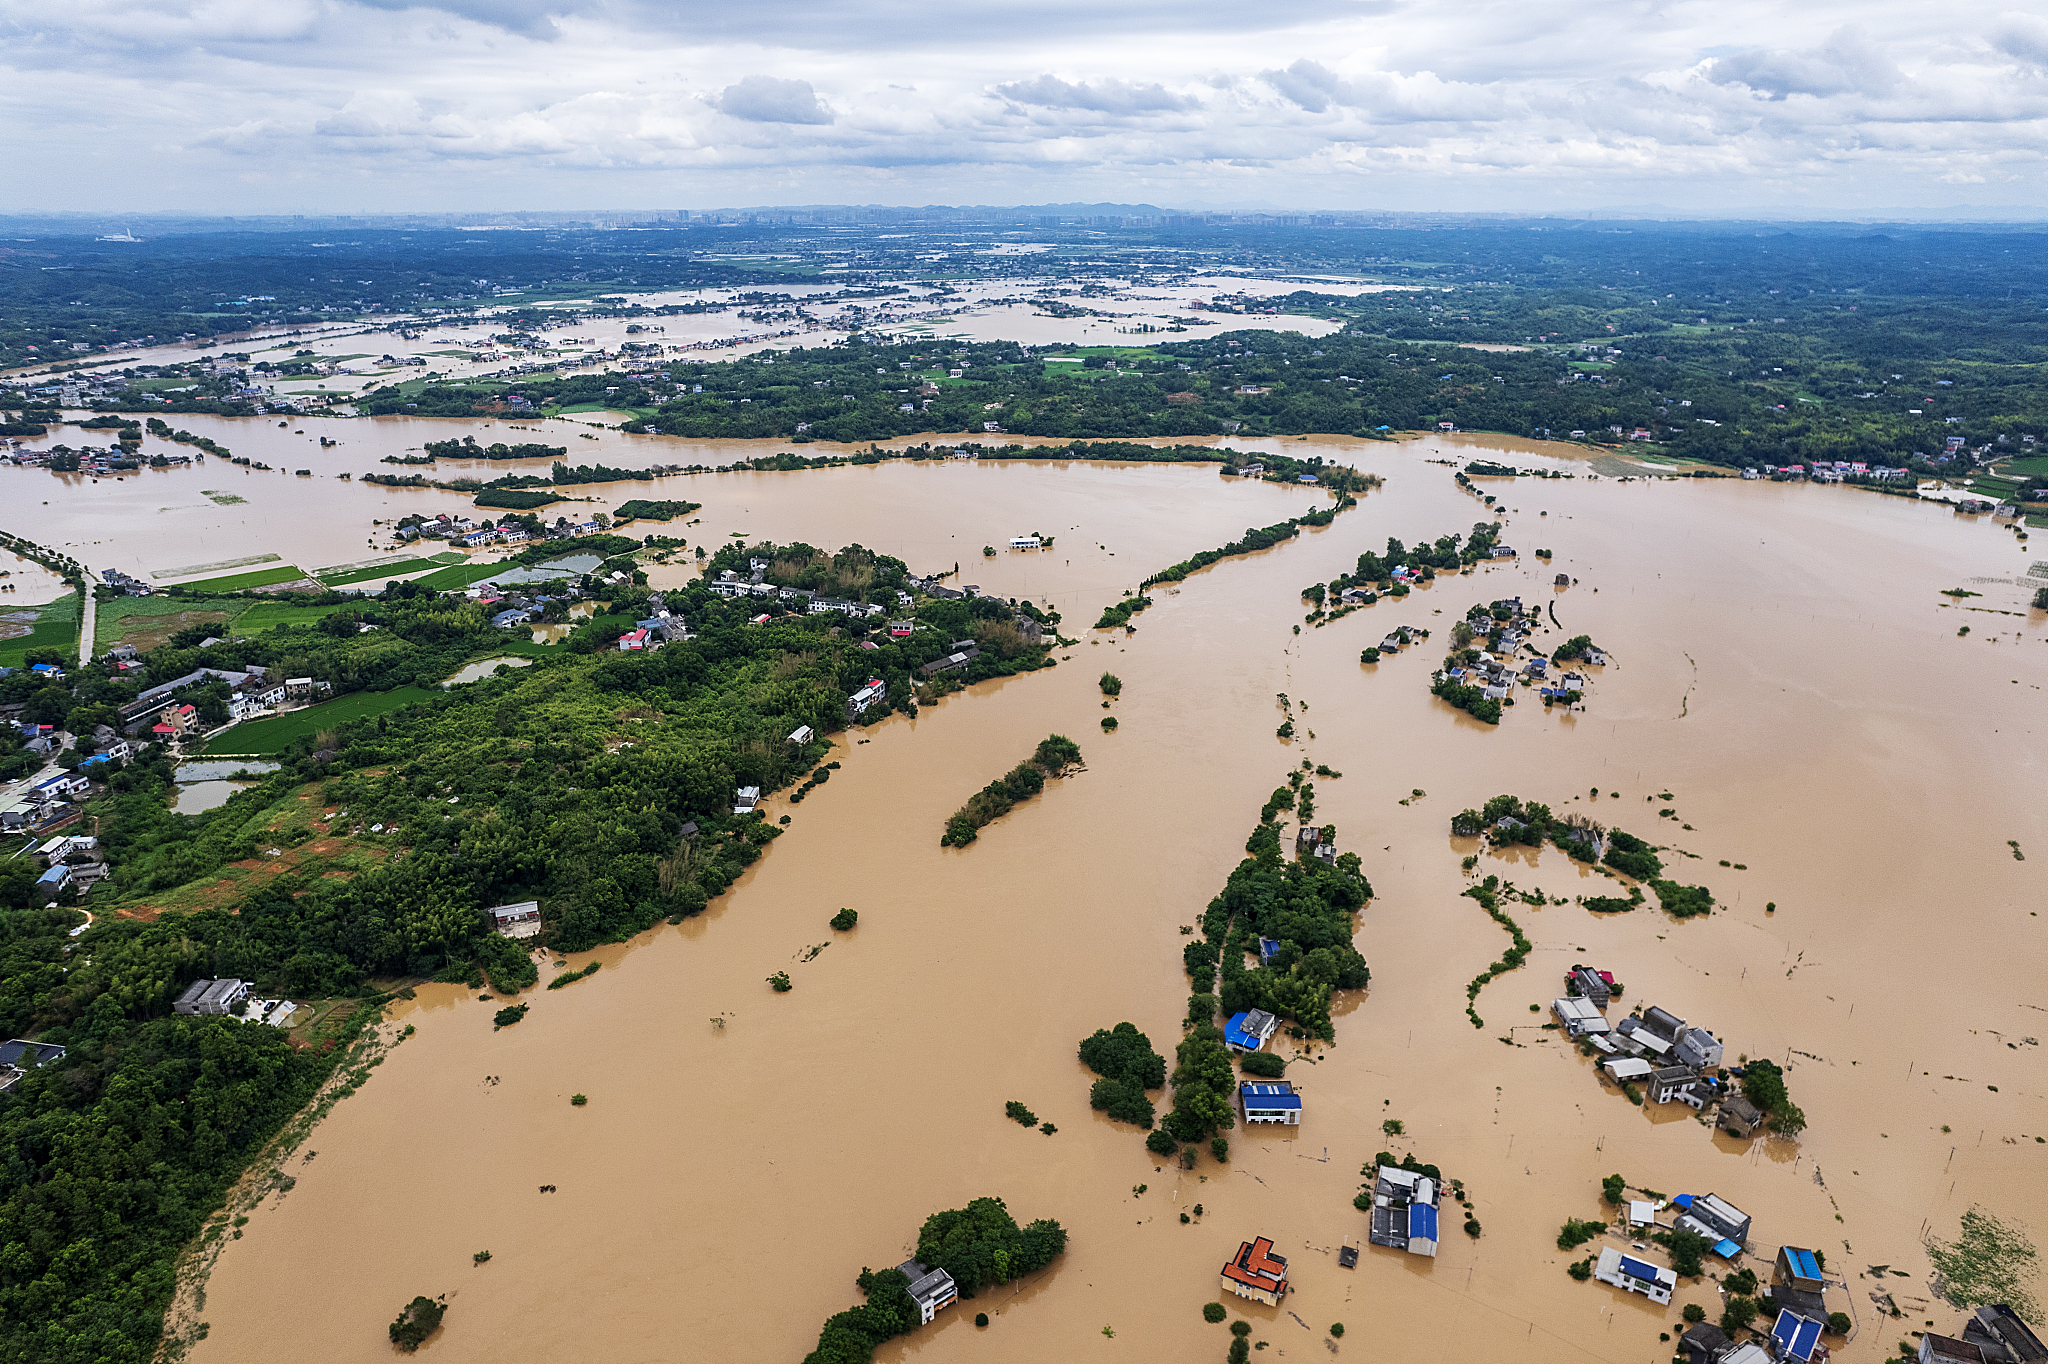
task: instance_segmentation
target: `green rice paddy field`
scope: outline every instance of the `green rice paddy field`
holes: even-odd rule
[[[28,634],[0,640],[0,666],[17,667],[22,665],[28,651],[57,647],[68,654],[76,651],[79,628],[80,598],[75,591],[43,607]]]

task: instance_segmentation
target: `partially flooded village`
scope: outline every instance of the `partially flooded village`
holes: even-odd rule
[[[335,394],[283,402],[239,361],[214,375],[260,412],[100,413],[90,376],[7,375],[55,416],[9,441],[0,714],[12,731],[0,853],[34,914],[68,914],[18,1038],[0,1047],[0,1104],[28,1111],[106,1036],[61,1008],[65,977],[189,918],[199,935],[145,985],[92,987],[166,1027],[260,1034],[303,1078],[172,1245],[163,1358],[437,1358],[909,1360],[1439,1354],[1461,1360],[2018,1364],[2044,1359],[2033,1243],[2048,1212],[2035,776],[2048,621],[2020,494],[1872,463],[1717,468],[1632,437],[1541,439],[1458,428],[1068,440],[985,425],[834,443],[665,433],[637,407],[376,416]],[[671,316],[663,333],[591,324],[594,378],[653,384],[700,349],[768,357],[826,328],[814,315],[745,337]],[[1073,319],[1030,360],[1142,365]],[[310,385],[342,350],[307,333],[235,343],[294,352]],[[921,350],[891,412],[966,380]],[[412,318],[382,368],[424,368],[437,326]],[[207,1096],[214,1140],[258,1098]],[[514,380],[483,323],[473,373]],[[1301,360],[1328,331],[1263,331]]]

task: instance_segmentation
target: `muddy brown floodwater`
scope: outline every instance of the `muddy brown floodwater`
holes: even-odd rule
[[[1500,482],[1520,563],[1449,579],[1298,636],[1299,588],[1343,571],[1362,549],[1468,529],[1480,510],[1422,444],[1331,443],[1389,481],[1333,526],[1166,588],[1126,640],[1078,629],[1140,574],[1296,508],[1301,494],[1230,487],[1199,471],[1105,466],[863,469],[693,483],[710,494],[702,530],[868,544],[923,565],[954,554],[988,591],[1057,601],[1083,640],[1058,670],[988,684],[842,739],[842,770],[795,811],[789,834],[706,915],[594,953],[606,966],[498,1033],[474,992],[430,986],[391,1017],[418,1030],[318,1128],[290,1194],[264,1204],[210,1277],[198,1364],[387,1360],[386,1321],[416,1293],[450,1295],[436,1360],[799,1360],[827,1315],[856,1301],[855,1273],[902,1259],[927,1213],[995,1193],[1021,1218],[1057,1217],[1073,1238],[1055,1267],[883,1347],[879,1360],[1221,1359],[1230,1338],[1199,1315],[1239,1240],[1269,1235],[1294,1268],[1284,1310],[1248,1309],[1268,1357],[1322,1358],[1339,1321],[1338,1356],[1660,1362],[1687,1301],[1721,1310],[1711,1282],[1685,1285],[1670,1308],[1567,1277],[1553,1238],[1566,1217],[1600,1217],[1598,1178],[1724,1197],[1751,1212],[1762,1257],[1786,1243],[1822,1248],[1858,1329],[1838,1357],[1875,1362],[1909,1329],[1958,1320],[1930,1298],[1923,1235],[1949,1236],[1972,1204],[2048,1232],[2042,895],[2041,721],[2048,652],[2007,536],[1932,506],[1835,489],[1736,482]],[[1170,1052],[1185,1008],[1181,937],[1236,863],[1264,796],[1303,758],[1341,770],[1316,799],[1377,890],[1356,931],[1374,981],[1340,1008],[1337,1044],[1290,1068],[1307,1101],[1297,1132],[1233,1131],[1230,1163],[1160,1169],[1132,1130],[1090,1112],[1077,1041],[1127,1018]],[[1722,907],[1703,920],[1507,905],[1535,945],[1528,964],[1484,987],[1469,1025],[1463,988],[1508,942],[1470,898],[1450,815],[1508,791],[1672,843],[1671,875],[1711,887]],[[1681,1106],[1634,1108],[1539,1023],[1567,965],[1583,958],[1747,1054],[1780,1060],[1811,1125],[1801,1141],[1714,1137]],[[1550,600],[1564,635],[1588,633],[1614,656],[1579,714],[1517,704],[1497,730],[1450,711],[1425,691],[1450,626],[1475,599]],[[1366,1227],[1351,1201],[1362,1165],[1387,1146],[1437,1164],[1471,1190],[1485,1234],[1472,1241],[1449,1215],[1434,1262],[1379,1249],[1341,1270],[1335,1250]],[[944,816],[1051,730],[1077,738],[1088,764],[956,851],[937,846]],[[1480,869],[1565,898],[1611,887],[1549,849],[1480,859]],[[1436,628],[1438,639],[1368,668],[1357,655],[1399,623]],[[995,530],[1056,533],[1054,553],[973,560]],[[1879,1320],[1862,1267],[1889,1263],[1905,1320]],[[1115,734],[1100,732],[1102,670],[1125,679]],[[1277,692],[1303,704],[1295,743],[1277,740]],[[1004,1119],[1013,1098],[1059,1126],[1049,1137]],[[1968,609],[1936,593],[1981,578]],[[825,924],[841,905],[861,911],[851,934]]]

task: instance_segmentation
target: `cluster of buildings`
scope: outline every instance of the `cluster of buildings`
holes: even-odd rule
[[[2048,1348],[2008,1304],[1978,1306],[1964,1325],[1960,1338],[1928,1332],[1922,1334],[1917,1352],[1918,1364],[2033,1364],[2048,1360]]]
[[[717,579],[705,584],[714,595],[727,599],[747,596],[775,601],[788,608],[808,614],[824,614],[837,611],[852,617],[874,618],[884,615],[884,606],[829,597],[807,589],[779,587],[764,580],[770,564],[768,560],[756,558],[749,561],[749,576],[743,579],[735,570],[722,570]],[[898,604],[908,606],[912,600],[909,594],[898,591]]]
[[[32,783],[0,807],[0,832],[20,834],[51,833],[78,817],[74,805],[92,789],[92,774],[82,766],[78,773],[61,773]],[[56,880],[56,888],[62,890],[70,884],[69,877]]]
[[[1455,665],[1445,670],[1445,677],[1465,685],[1481,687],[1486,699],[1507,700],[1517,682],[1537,689],[1545,702],[1567,702],[1585,693],[1591,683],[1585,674],[1566,665],[1553,677],[1551,660],[1531,648],[1531,654],[1517,670],[1517,651],[1523,648],[1536,614],[1533,609],[1525,613],[1518,596],[1492,604],[1509,608],[1510,616],[1490,651],[1482,648],[1480,661],[1468,667]],[[1582,657],[1589,666],[1604,666],[1608,659],[1603,650],[1590,646]]]
[[[1552,1001],[1552,1012],[1569,1038],[1581,1040],[1603,1056],[1598,1066],[1617,1084],[1643,1085],[1645,1103],[1681,1102],[1703,1112],[1709,1103],[1717,1103],[1716,1125],[1734,1135],[1748,1137],[1760,1127],[1765,1115],[1730,1085],[1722,1068],[1724,1046],[1707,1030],[1654,1005],[1610,1024],[1604,1013],[1613,993],[1612,974],[1576,964],[1565,978],[1568,994]]]
[[[599,534],[606,528],[595,520],[572,524],[564,517],[558,517],[553,527],[544,527],[536,536],[512,515],[495,522],[487,517],[481,523],[466,517],[441,514],[431,519],[397,527],[393,533],[401,540],[433,539],[444,540],[458,548],[474,548],[492,544],[518,544],[534,540],[543,541],[564,540]]]
[[[1858,461],[1823,461],[1806,464],[1794,464],[1745,468],[1741,474],[1744,479],[1755,480],[1766,478],[1776,481],[1794,481],[1808,479],[1819,482],[1839,483],[1849,478],[1863,479],[1875,482],[1900,483],[1909,481],[1912,477],[1910,469],[1870,464]]]
[[[119,718],[123,731],[133,737],[147,730],[159,742],[178,738],[200,727],[196,708],[177,699],[183,690],[212,681],[224,682],[229,689],[228,710],[231,723],[298,701],[309,702],[332,692],[331,684],[306,677],[283,679],[271,677],[265,667],[255,666],[244,670],[205,667],[148,688],[120,709]],[[109,665],[117,668],[134,663],[134,648],[124,644],[109,650],[105,658]]]
[[[643,651],[657,649],[666,643],[683,641],[696,637],[688,631],[686,619],[671,612],[661,594],[655,593],[649,597],[649,617],[636,622],[635,629],[624,634],[618,639],[616,646],[619,651]]]
[[[151,595],[155,590],[151,585],[128,575],[116,569],[108,568],[100,570],[99,576],[102,582],[114,595],[139,597]]]
[[[87,889],[111,874],[96,837],[54,835],[35,849],[34,855],[45,867],[33,886],[33,894],[38,903],[54,902],[69,895],[75,890]],[[59,826],[70,823],[69,818],[58,822]]]

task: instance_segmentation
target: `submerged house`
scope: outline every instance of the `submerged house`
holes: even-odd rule
[[[1240,1108],[1246,1123],[1275,1123],[1285,1125],[1299,1125],[1302,1114],[1302,1100],[1292,1084],[1284,1081],[1244,1082],[1239,1085]]]
[[[1677,1224],[1716,1241],[1713,1250],[1724,1259],[1734,1259],[1748,1240],[1752,1217],[1711,1193],[1703,1196],[1679,1195],[1672,1202],[1682,1211]]]
[[[1253,1009],[1233,1015],[1226,1026],[1225,1039],[1227,1047],[1232,1050],[1250,1052],[1260,1050],[1276,1029],[1278,1022],[1277,1016],[1262,1010]]]
[[[1807,1317],[1788,1308],[1780,1310],[1770,1332],[1773,1349],[1780,1361],[1795,1361],[1799,1364],[1816,1364],[1827,1359],[1829,1351],[1820,1341],[1826,1322]],[[1957,1359],[1957,1364],[1978,1364],[1981,1359],[1974,1346],[1965,1346],[1972,1354]],[[1920,1357],[1923,1361],[1928,1359],[1927,1336],[1923,1336]]]
[[[897,1268],[909,1281],[907,1291],[920,1310],[922,1322],[927,1325],[933,1321],[937,1313],[958,1300],[957,1285],[948,1272],[942,1269],[929,1269],[913,1258],[902,1263]]]
[[[1224,1290],[1248,1299],[1277,1307],[1288,1290],[1286,1259],[1273,1253],[1273,1242],[1268,1238],[1261,1237],[1242,1244],[1234,1257],[1221,1270],[1221,1283]]]
[[[1639,1293],[1660,1304],[1668,1305],[1677,1282],[1677,1277],[1674,1271],[1625,1254],[1612,1246],[1601,1250],[1593,1272],[1596,1279],[1631,1292]]]
[[[1731,1094],[1721,1102],[1716,1117],[1716,1126],[1738,1137],[1752,1136],[1766,1118],[1762,1111],[1744,1096],[1738,1093]]]
[[[2048,1348],[2007,1303],[1979,1306],[1964,1328],[1963,1341],[1977,1345],[1987,1361],[2003,1364],[2034,1364],[2038,1361],[2048,1361]]]
[[[1412,1254],[1434,1257],[1437,1250],[1438,1210],[1438,1182],[1426,1173],[1381,1163],[1376,1169],[1368,1240],[1375,1245],[1404,1250]]]
[[[1610,1031],[1607,1021],[1593,1001],[1583,997],[1567,997],[1553,1000],[1552,1010],[1568,1036],[1574,1038],[1591,1035],[1604,1035]]]

